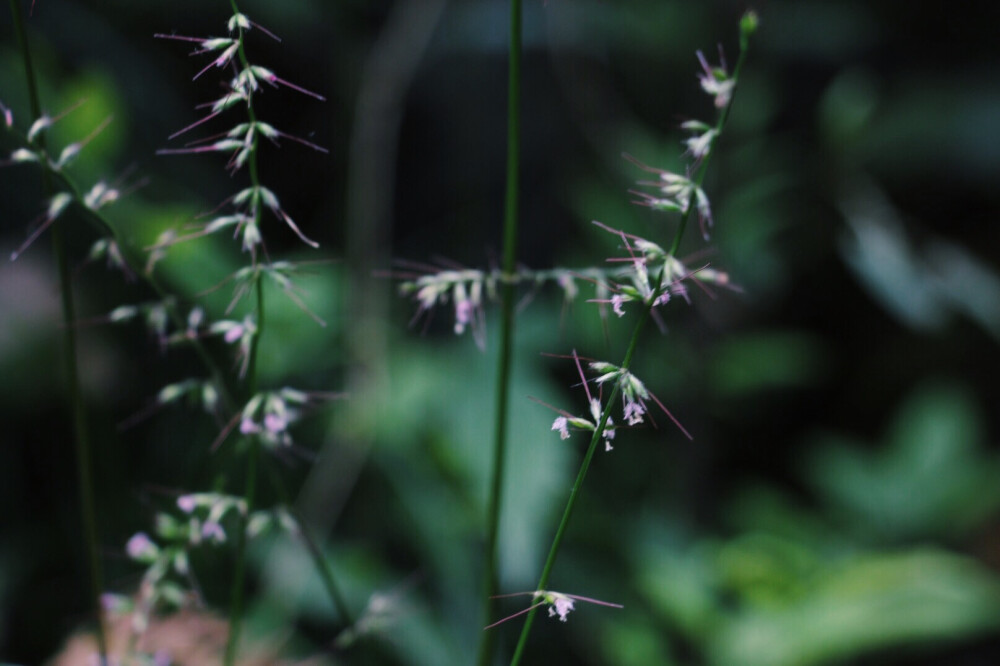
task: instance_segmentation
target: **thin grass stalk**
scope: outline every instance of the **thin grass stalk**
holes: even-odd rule
[[[335,578],[332,571],[303,515],[291,502],[287,491],[279,475],[273,469],[269,469],[272,483],[278,496],[279,501],[286,506],[298,525],[299,532],[313,560],[328,595],[331,599],[343,625],[350,626],[354,624],[354,618]]]
[[[522,10],[520,0],[511,0],[510,8],[508,86],[506,187],[504,213],[504,244],[503,267],[504,278],[501,289],[501,313],[500,346],[497,368],[493,466],[487,518],[486,555],[483,584],[484,594],[484,615],[487,619],[493,616],[497,603],[494,598],[498,589],[498,561],[497,548],[507,435],[507,423],[514,328],[514,309],[515,285],[505,277],[515,274],[519,205],[521,109],[521,40]],[[478,666],[487,666],[491,662],[495,644],[494,632],[484,632],[480,644]]]
[[[247,526],[249,517],[254,509],[260,442],[255,434],[248,438],[249,449],[247,453],[245,489],[244,498],[246,509],[240,520],[238,529],[229,619],[229,632],[223,664],[227,666],[234,666],[242,625],[247,543]],[[257,363],[260,338],[264,330],[265,316],[261,274],[258,270],[254,275],[253,288],[256,293],[256,333],[251,342],[247,368],[248,396],[254,396],[258,389]],[[257,160],[258,154],[258,138],[255,134],[248,159],[248,167],[251,183],[254,188],[260,188]],[[243,68],[251,67],[244,48],[245,32],[243,28],[238,27],[238,55]],[[246,106],[249,123],[256,123],[256,116],[250,98]],[[259,204],[254,209],[254,225],[258,226],[261,213]],[[229,0],[234,15],[241,13],[235,0]]]
[[[255,434],[246,438],[249,446],[247,454],[245,487],[244,491],[245,511],[240,517],[238,527],[229,619],[229,631],[223,663],[227,666],[233,666],[238,650],[238,643],[242,628],[247,542],[247,530],[248,520],[254,509],[258,464],[260,453],[260,440]],[[256,360],[259,339],[264,323],[264,303],[261,280],[259,274],[256,278],[255,286],[257,297],[257,333],[252,341],[248,366],[248,377],[249,395],[255,395],[257,388]],[[253,161],[256,154],[256,146],[250,159]]]
[[[547,589],[548,581],[564,536],[569,524],[574,508],[597,446],[601,439],[620,389],[620,385],[616,382],[593,435],[572,488],[536,589],[541,590]],[[620,367],[623,371],[627,371],[641,332],[649,315],[657,293],[644,307],[635,325],[630,343],[624,360]],[[535,616],[539,606],[535,606],[528,612],[510,666],[516,666],[520,660],[526,645]]]
[[[86,411],[79,379],[76,328],[76,319],[71,272],[67,255],[62,225],[54,224],[52,231],[53,250],[58,267],[63,325],[63,353],[69,402],[73,422],[81,515],[88,562],[91,600],[96,621],[96,637],[100,666],[107,666],[107,643],[104,627],[101,600],[103,577],[100,559],[96,523],[96,504],[91,460],[92,452],[87,425]],[[36,119],[42,116],[40,98],[22,13],[18,0],[10,0],[11,13],[23,60],[32,116]],[[48,170],[42,170],[42,183],[45,196],[50,196],[53,189]],[[37,146],[45,152],[45,138],[43,133],[37,137]]]

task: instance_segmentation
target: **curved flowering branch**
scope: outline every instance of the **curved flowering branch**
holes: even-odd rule
[[[669,250],[664,252],[660,246],[630,237],[622,232],[616,232],[625,243],[633,273],[632,294],[621,288],[619,293],[627,294],[643,303],[621,366],[599,363],[591,368],[602,373],[598,383],[612,383],[612,392],[594,428],[590,443],[584,456],[539,579],[538,590],[545,590],[575,505],[603,430],[611,420],[611,410],[618,395],[623,394],[625,421],[639,422],[647,412],[644,400],[655,398],[629,370],[644,323],[674,283],[673,274],[675,257],[689,217],[696,208],[701,219],[703,236],[711,222],[711,213],[707,198],[701,188],[709,153],[724,126],[730,110],[738,76],[747,52],[750,35],[757,29],[757,17],[750,11],[740,21],[740,55],[733,74],[729,75],[724,66],[712,70],[699,53],[705,76],[701,78],[703,89],[714,97],[715,106],[720,109],[717,125],[706,130],[700,125],[690,125],[684,129],[702,133],[693,140],[687,140],[688,151],[697,161],[697,174],[693,177],[650,168],[637,162],[641,167],[660,176],[658,181],[649,185],[659,189],[658,195],[638,193],[642,205],[681,213],[681,218]],[[510,666],[519,665],[539,603],[524,611],[526,617]],[[646,254],[661,260],[655,277],[650,280]],[[663,411],[680,427],[664,406]],[[691,435],[681,428],[687,437]]]

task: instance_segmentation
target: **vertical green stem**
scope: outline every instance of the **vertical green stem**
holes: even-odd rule
[[[91,461],[92,453],[82,392],[79,379],[75,311],[72,280],[62,226],[57,222],[52,229],[53,250],[58,267],[63,325],[63,357],[75,438],[75,445],[81,514],[89,568],[90,592],[96,623],[96,637],[101,666],[107,665],[107,646],[100,598],[103,588],[102,571],[99,554],[96,520],[96,505]],[[22,13],[18,0],[10,0],[11,13],[24,65],[32,116],[36,119],[42,116],[40,98]],[[48,172],[43,170],[43,189],[46,196],[51,196],[53,188]],[[39,148],[45,152],[45,140],[43,132],[36,141]]]
[[[495,613],[498,584],[497,546],[504,471],[508,401],[514,328],[514,283],[510,278],[516,270],[516,250],[519,206],[520,142],[521,29],[522,13],[520,0],[510,0],[509,64],[508,71],[507,148],[506,183],[504,218],[504,245],[500,343],[497,371],[493,467],[487,518],[486,555],[483,584],[484,596],[484,615],[488,623]],[[495,632],[484,632],[480,645],[478,666],[487,666],[491,661],[495,643]]]
[[[260,451],[260,438],[252,434],[248,439],[247,464],[244,496],[245,512],[241,515],[237,536],[229,621],[229,632],[224,661],[225,666],[234,666],[242,626],[247,542],[247,526],[249,518],[254,509],[255,502],[258,462]],[[255,277],[257,333],[252,340],[248,365],[248,393],[251,397],[257,393],[257,354],[259,341],[265,318],[262,282],[259,272]],[[257,151],[254,147],[251,164]]]
[[[236,545],[237,552],[234,566],[232,595],[231,599],[229,632],[224,661],[225,666],[232,666],[235,662],[242,622],[247,535],[246,530],[249,515],[253,511],[256,486],[257,472],[260,444],[259,438],[254,436],[249,439],[250,449],[247,453],[247,462],[245,494],[246,512],[241,516]]]
[[[260,442],[259,437],[253,435],[248,438],[249,449],[247,453],[245,491],[244,498],[246,509],[240,520],[237,537],[229,620],[229,634],[223,663],[227,666],[234,666],[242,627],[247,543],[246,529],[249,517],[254,509]],[[247,393],[250,398],[258,392],[257,364],[259,343],[265,324],[263,285],[259,270],[254,276],[254,290],[256,294],[256,333],[251,342],[247,369],[248,387]],[[259,194],[260,185],[257,161],[258,153],[258,140],[255,134],[248,159],[248,167],[251,184],[257,193],[252,210],[255,226],[259,226],[261,212]],[[249,68],[250,64],[246,55],[244,46],[245,30],[238,27],[238,54],[242,68]],[[252,124],[257,122],[251,99],[247,98],[248,121]],[[235,0],[229,0],[234,14],[240,13]]]

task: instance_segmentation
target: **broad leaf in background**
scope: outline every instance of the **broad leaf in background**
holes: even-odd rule
[[[820,438],[807,457],[806,474],[846,529],[877,542],[890,542],[907,539],[955,538],[967,535],[1000,507],[1000,458],[985,449],[982,419],[969,395],[951,385],[929,385],[915,392],[899,410],[886,434],[884,444],[876,450],[861,446],[844,436],[828,435]]]

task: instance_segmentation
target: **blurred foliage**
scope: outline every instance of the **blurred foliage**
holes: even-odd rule
[[[1000,654],[1000,493],[995,385],[1000,333],[1000,240],[996,223],[1000,83],[994,33],[1000,8],[848,1],[772,0],[757,7],[761,18],[731,119],[705,182],[717,221],[709,251],[692,233],[681,248],[687,262],[729,271],[737,290],[692,291],[692,304],[670,303],[662,331],[648,330],[636,358],[636,372],[696,437],[689,443],[668,424],[622,432],[613,452],[596,457],[553,577],[553,588],[624,604],[623,610],[583,606],[564,624],[540,617],[529,645],[530,663],[662,665],[983,664]],[[355,394],[316,411],[295,430],[296,458],[266,461],[295,490],[359,622],[345,630],[300,542],[272,534],[253,548],[251,634],[280,641],[290,658],[315,657],[319,663],[470,664],[481,630],[479,587],[495,359],[495,312],[488,310],[486,352],[454,334],[448,311],[407,326],[416,304],[395,298],[392,281],[356,270],[360,258],[387,272],[395,259],[490,266],[498,249],[503,184],[506,2],[474,0],[448,3],[422,53],[394,62],[389,27],[403,1],[244,0],[242,10],[284,39],[253,41],[254,54],[274,71],[329,98],[314,106],[268,89],[261,110],[277,127],[330,148],[327,157],[288,142],[263,154],[262,178],[322,250],[307,254],[281,225],[265,228],[272,258],[317,261],[295,280],[322,327],[273,288],[261,350],[263,382]],[[696,82],[696,49],[734,59],[739,2],[550,0],[526,3],[522,260],[533,267],[594,265],[618,254],[617,241],[591,219],[663,242],[674,222],[630,203],[629,188],[643,176],[621,153],[667,169],[681,164],[679,122],[712,113]],[[45,107],[51,114],[86,101],[53,128],[52,145],[78,140],[109,115],[113,123],[82,153],[73,177],[144,183],[107,213],[135,249],[146,248],[164,228],[189,226],[245,181],[225,173],[220,160],[153,155],[217,90],[178,44],[152,38],[153,33],[221,34],[229,3],[37,0],[29,27]],[[56,285],[45,237],[20,258],[0,267],[0,403],[5,428],[0,449],[0,657],[13,664],[45,663],[78,628],[87,608],[70,431],[60,390]],[[93,239],[90,227],[71,217],[67,229],[78,272],[82,362],[97,449],[99,525],[109,588],[128,595],[139,581],[122,547],[181,491],[237,486],[233,446],[208,451],[220,425],[192,410],[171,406],[123,430],[116,425],[145,410],[162,385],[202,372],[196,358],[158,346],[138,325],[106,326],[99,320],[118,305],[152,300],[148,288],[81,260]],[[571,363],[541,353],[620,359],[631,321],[600,318],[583,283],[579,300],[567,306],[553,291],[528,292],[519,311],[506,501],[500,542],[504,591],[533,586],[585,444],[550,432],[552,412],[528,396],[577,414],[586,410]],[[225,277],[246,260],[226,238],[177,245],[157,271],[167,287],[216,316],[242,317]],[[25,167],[3,167],[3,250],[18,248],[43,206],[38,174]],[[9,20],[0,21],[0,98],[23,130],[30,122],[22,68]],[[358,129],[366,119],[381,128],[391,154],[374,182],[359,180]],[[224,551],[193,562],[210,606],[226,607],[230,561]],[[358,215],[352,201],[388,201],[389,223]],[[400,86],[386,108],[361,103],[378,83]],[[514,620],[495,629],[507,655],[519,628]],[[378,241],[362,258],[350,243],[368,230]],[[236,368],[229,349],[209,343],[224,370]],[[15,148],[14,136],[0,132],[0,155]],[[524,608],[524,598],[501,603],[505,615]]]

